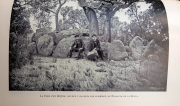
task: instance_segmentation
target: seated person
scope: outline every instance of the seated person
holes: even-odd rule
[[[100,46],[100,41],[98,40],[96,35],[94,33],[92,36],[92,40],[90,42],[89,47],[89,51],[88,55],[91,59],[92,57],[92,59],[89,60],[95,60],[97,59],[94,59],[93,58],[92,55],[90,54],[98,54],[101,59],[103,60],[103,54],[102,50]],[[97,55],[93,55],[95,56]],[[95,58],[97,57],[93,57]],[[90,57],[90,55],[91,55],[91,56]]]
[[[70,46],[70,51],[67,56],[67,57],[71,58],[72,56],[72,52],[75,51],[73,52],[78,52],[78,55],[77,60],[80,59],[80,54],[83,53],[81,52],[85,50],[84,45],[84,41],[83,43],[82,39],[79,38],[79,35],[75,35],[75,40],[71,47]]]

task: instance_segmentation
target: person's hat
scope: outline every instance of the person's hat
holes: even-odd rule
[[[92,37],[97,35],[93,34]]]

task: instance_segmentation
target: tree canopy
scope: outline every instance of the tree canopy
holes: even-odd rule
[[[32,32],[30,20],[32,16],[37,20],[37,28],[42,28],[51,26],[52,20],[50,20],[51,16],[55,17],[55,21],[56,27],[55,31],[58,32],[63,30],[74,29],[80,29],[82,28],[89,29],[89,35],[95,34],[99,36],[101,41],[107,42],[111,42],[115,39],[120,40],[125,44],[123,45],[129,45],[129,42],[136,36],[140,36],[150,42],[153,38],[156,43],[162,47],[167,48],[169,43],[168,26],[166,12],[163,4],[161,1],[147,0],[143,0],[147,3],[151,4],[149,8],[144,11],[138,12],[142,8],[138,4],[137,0],[77,0],[77,2],[83,9],[75,9],[70,6],[65,6],[65,3],[73,0],[15,0],[13,5],[12,12],[10,30],[10,53],[11,63],[16,61],[20,61],[17,64],[13,64],[10,66],[14,67],[14,65],[21,66],[22,63],[20,62],[23,59],[27,60],[27,58],[22,55],[23,51],[25,53],[27,45],[25,40],[28,33]],[[116,17],[115,13],[122,9],[127,9],[126,13],[129,17],[130,22],[121,22],[121,16]],[[59,17],[61,14],[62,18]]]
[[[24,5],[28,5],[32,7],[32,8],[29,9],[30,13],[32,13],[37,20],[41,23],[44,23],[45,26],[47,26],[51,24],[49,20],[49,19],[52,15],[55,16],[56,31],[59,32],[59,17],[60,11],[62,7],[66,2],[71,1],[69,0],[25,0],[24,3],[25,1]],[[72,1],[74,0],[70,0]]]
[[[18,0],[19,3],[15,5],[20,5],[22,9],[18,10],[19,12],[23,10],[25,22],[29,23],[28,17],[31,15],[34,16],[37,21],[37,28],[41,28],[50,26],[52,22],[51,23],[50,17],[55,16],[56,32],[68,29],[81,28],[85,28],[85,29],[89,28],[90,35],[95,34],[101,37],[103,41],[110,42],[115,39],[121,35],[125,36],[124,38],[130,39],[134,36],[139,36],[143,37],[149,41],[154,37],[158,37],[158,41],[168,41],[168,25],[164,25],[164,23],[167,23],[167,19],[165,9],[163,4],[161,1],[147,0],[143,0],[147,3],[152,4],[147,10],[142,12],[138,12],[141,7],[137,5],[139,0],[75,0],[83,9],[74,9],[70,6],[64,6],[65,2],[72,1],[74,0],[33,0],[35,1],[29,0]],[[130,23],[121,22],[121,17],[114,17],[115,13],[122,9],[127,9],[126,13],[129,17]],[[57,17],[61,14],[62,18]],[[29,25],[25,27],[30,27]],[[16,28],[11,28],[12,30]]]

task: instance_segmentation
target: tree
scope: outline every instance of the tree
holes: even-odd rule
[[[72,26],[67,20],[67,14],[72,10],[74,9],[71,7],[65,6],[67,7],[62,7],[60,11],[60,13],[63,17],[63,19],[60,19],[59,22],[59,29],[60,27],[59,31],[68,29]]]
[[[50,26],[52,22],[49,20],[51,17],[51,15],[46,13],[46,12],[41,11],[40,13],[36,14],[34,14],[38,22],[37,21],[36,27],[39,28],[46,28]]]
[[[15,0],[13,4],[11,19],[10,24],[10,33],[13,32],[17,34],[18,35],[23,35],[26,29],[30,29],[31,28],[29,20],[29,14],[25,13],[26,11],[25,12],[25,7],[21,6],[20,0]]]
[[[119,20],[119,18],[114,16],[113,18],[112,16],[111,23],[111,37],[112,35],[111,39],[113,40],[117,38],[116,37],[120,35],[119,27],[121,24]]]
[[[31,11],[34,15],[36,19],[37,19],[41,18],[37,16],[41,16],[42,20],[43,18],[46,19],[44,18],[48,19],[49,18],[48,16],[53,14],[54,16],[55,14],[56,31],[59,32],[59,14],[62,7],[68,0],[25,0],[24,6],[25,5],[29,5],[34,8],[30,8]],[[48,22],[50,21],[45,21]]]
[[[87,19],[83,11],[84,10],[74,9],[76,10],[71,10],[68,15],[68,17],[69,17],[67,21],[73,25],[77,24],[77,26],[81,29],[82,28],[86,28],[84,29],[88,28],[89,24]]]
[[[137,5],[137,3],[133,3],[129,8],[126,13],[126,15],[127,13],[130,19],[131,17],[131,23],[133,24],[134,23],[136,27],[137,25],[139,34],[138,35],[143,38],[144,37],[144,33],[142,28],[142,24],[144,20],[142,18],[142,14],[143,13],[139,12],[140,6]]]
[[[61,11],[60,9],[60,14],[63,16],[63,20],[66,20],[66,16],[67,16],[69,12],[73,10],[73,7],[71,7],[65,6],[67,7],[62,7]]]
[[[27,43],[26,39],[27,34],[32,32],[29,20],[29,15],[26,10],[25,7],[23,7],[20,0],[14,0],[11,16],[10,27],[9,44],[9,70],[11,71],[16,68],[20,68],[23,65],[28,62],[28,61],[31,57],[30,58],[30,53],[27,52]]]
[[[158,22],[159,24],[159,28],[160,28],[159,32],[158,36],[159,35],[156,40],[156,41],[160,46],[165,48],[166,51],[170,50],[169,49],[169,36],[168,23],[166,11],[164,6],[161,0],[155,0],[157,1],[151,0],[145,0],[146,3],[151,3],[151,5],[150,10],[151,8],[150,16],[153,17],[154,17],[154,21]]]
[[[105,31],[104,32],[105,28],[105,21],[106,17],[104,16],[99,16],[101,15],[97,12],[98,13],[97,16],[98,21],[99,25],[98,23],[99,27],[99,36],[103,36]]]
[[[119,28],[118,28],[120,35],[121,36],[117,36],[116,39],[120,39],[123,43],[125,45],[129,45],[130,41],[133,39],[136,34],[136,32],[137,32],[135,27],[133,26],[136,26],[132,23],[128,24],[127,22],[120,22],[119,24]]]
[[[139,10],[140,6],[139,6],[135,3],[132,4],[127,11],[127,13],[129,16],[131,20],[130,26],[131,32],[132,32],[136,35],[140,36],[147,39],[149,41],[153,39],[155,40],[157,44],[161,46],[161,47],[168,48],[168,29],[167,18],[164,6],[162,2],[160,1],[147,1],[147,3],[151,3],[150,8],[143,12],[139,12]],[[166,47],[164,46],[165,44],[166,46]]]
[[[117,11],[120,9],[126,8],[134,2],[139,1],[137,0],[88,0],[90,1],[86,0],[78,0],[80,6],[83,7],[85,13],[87,17],[90,24],[90,37],[93,34],[99,35],[99,31],[97,17],[95,11],[96,10],[97,10],[101,11],[101,15],[105,15],[106,16],[105,29],[105,35],[108,36],[107,42],[111,42],[111,19],[114,15],[116,12]]]
[[[61,9],[61,15],[63,16],[63,20],[60,20],[60,23],[62,27],[61,26],[61,30],[69,29],[70,28],[74,28],[72,29],[77,28],[81,28],[79,29],[84,28],[88,28],[88,26],[89,24],[87,19],[85,15],[83,10],[76,9],[74,10],[73,11],[72,7],[66,7],[68,6],[64,7]]]

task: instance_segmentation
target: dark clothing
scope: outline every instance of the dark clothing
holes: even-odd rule
[[[71,48],[70,53],[69,51],[69,56],[72,57],[72,52],[75,51],[73,52],[78,52],[78,58],[80,58],[80,54],[84,51],[84,49],[76,48]]]
[[[91,40],[90,43],[89,48],[89,52],[91,52],[95,47],[98,51],[98,48],[100,51],[100,42],[97,38],[96,41]]]
[[[97,38],[96,41],[92,40],[90,42],[89,48],[89,52],[91,52],[95,47],[96,49],[98,54],[103,61],[103,51],[102,51],[100,46],[100,42]]]
[[[71,48],[83,48],[84,50],[84,41],[83,43],[82,39],[76,39],[72,45]]]
[[[75,51],[73,52],[78,52],[78,58],[80,58],[80,54],[83,53],[81,52],[85,50],[84,45],[84,41],[83,43],[82,39],[76,39],[72,45],[71,48],[70,52],[68,54],[69,57],[72,57],[72,52]],[[80,49],[81,48],[83,49]]]
[[[103,61],[103,51],[99,49],[98,51],[97,49],[98,54]]]

